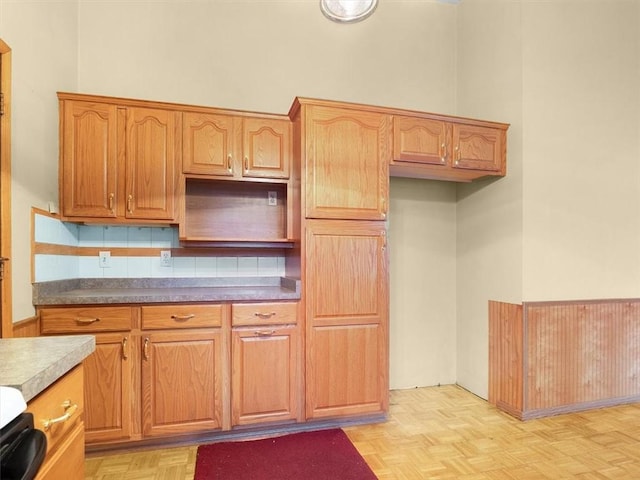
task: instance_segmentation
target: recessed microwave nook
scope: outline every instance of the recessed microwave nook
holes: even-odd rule
[[[240,182],[187,178],[185,188],[185,201],[184,234],[180,236],[182,242],[288,242],[287,233],[287,184],[280,183]]]

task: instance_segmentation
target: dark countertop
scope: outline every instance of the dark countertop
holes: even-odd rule
[[[296,300],[300,299],[300,280],[283,277],[222,277],[218,278],[170,278],[78,279],[33,283],[33,304],[38,306],[55,305],[99,304],[124,303],[128,304],[145,303],[231,302],[240,301],[267,301]]]
[[[27,402],[36,396],[81,362],[95,350],[95,337],[91,335],[75,335],[69,336],[34,337],[0,339],[0,385],[16,388],[20,391]]]

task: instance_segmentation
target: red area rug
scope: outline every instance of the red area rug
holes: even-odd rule
[[[332,429],[323,431],[305,432],[258,440],[217,443],[198,447],[194,480],[376,480],[377,478],[341,429]]]

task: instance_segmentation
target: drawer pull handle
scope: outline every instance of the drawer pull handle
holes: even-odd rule
[[[195,314],[190,314],[186,315],[171,315],[171,317],[173,320],[180,321],[187,321],[195,317]]]
[[[127,347],[127,337],[124,337],[122,341],[122,358],[125,360],[129,359],[128,358]]]
[[[149,360],[149,352],[148,348],[149,348],[150,339],[148,337],[144,339],[143,350],[144,359],[147,360]]]
[[[76,321],[77,323],[87,325],[95,323],[100,321],[100,318],[96,317],[94,318],[76,318]]]
[[[262,319],[269,319],[277,314],[275,313],[277,312],[263,313],[259,312],[255,312],[254,315],[255,316]]]
[[[64,414],[58,417],[46,420],[43,421],[43,426],[45,431],[50,430],[51,426],[56,424],[65,422],[69,420],[77,410],[78,406],[77,404],[71,404],[71,401],[67,400],[62,404],[62,408],[66,411]]]
[[[274,330],[264,331],[266,330],[259,330],[254,332],[256,336],[265,337],[274,335],[276,331]]]

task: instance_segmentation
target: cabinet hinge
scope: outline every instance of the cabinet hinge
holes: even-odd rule
[[[0,92],[0,116],[4,115],[4,93]]]

